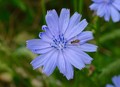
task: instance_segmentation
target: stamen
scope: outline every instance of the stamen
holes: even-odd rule
[[[55,43],[51,44],[51,47],[53,47],[59,50],[61,50],[65,48],[66,48],[66,44],[67,42],[64,38],[63,34],[61,35],[60,35],[56,38],[57,37],[53,36],[53,42]]]

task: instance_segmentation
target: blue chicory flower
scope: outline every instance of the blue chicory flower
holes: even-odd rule
[[[107,84],[106,87],[120,87],[120,75],[118,76],[114,76],[112,79],[112,81],[114,84],[115,85]]]
[[[113,22],[117,22],[120,21],[120,0],[91,0],[94,2],[91,6],[90,4],[90,9],[95,11],[98,16],[103,17],[104,17],[105,20],[108,21],[110,20],[110,16],[112,18]]]
[[[68,9],[63,8],[61,11],[59,18],[55,10],[51,10],[47,12],[46,19],[47,26],[45,25],[42,26],[42,28],[44,32],[41,32],[39,35],[40,39],[36,39],[28,40],[27,43],[27,48],[36,54],[40,54],[40,56],[39,56],[32,61],[31,63],[34,69],[36,69],[42,66],[43,67],[42,72],[49,76],[49,74],[50,76],[56,67],[61,71],[59,72],[65,75],[63,76],[66,76],[68,80],[73,78],[74,70],[73,71],[73,66],[81,70],[81,69],[85,67],[85,64],[90,64],[92,60],[92,58],[87,54],[84,52],[95,52],[97,48],[97,46],[88,43],[86,42],[94,38],[91,31],[83,31],[88,24],[86,20],[87,19],[85,19],[80,22],[81,16],[81,15],[76,12],[74,14],[70,19],[70,10]]]

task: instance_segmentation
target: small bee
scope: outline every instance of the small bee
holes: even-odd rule
[[[80,42],[81,41],[77,39],[72,41],[71,40],[71,44],[75,44]]]

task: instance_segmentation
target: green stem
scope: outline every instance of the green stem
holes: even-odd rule
[[[74,11],[77,11],[77,0],[73,0],[74,2],[73,1],[74,5]]]
[[[46,11],[45,0],[41,0],[42,13],[42,15],[44,16],[43,19],[45,17],[46,13]],[[42,22],[45,23],[45,20]]]
[[[82,13],[83,5],[83,0],[79,0],[79,6],[78,10],[79,8],[79,13],[83,14]]]

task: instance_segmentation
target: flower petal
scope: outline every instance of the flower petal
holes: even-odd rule
[[[94,2],[99,3],[103,2],[103,0],[91,0]]]
[[[68,80],[72,79],[74,74],[73,66],[68,62],[66,57],[65,56],[66,66],[66,73],[64,74]]]
[[[68,26],[69,22],[70,14],[70,10],[68,9],[62,9],[60,15],[59,22],[59,26],[61,30],[60,30],[63,35],[66,30]]]
[[[84,43],[86,44],[83,44],[79,46],[82,51],[91,52],[95,52],[97,50],[97,46],[92,44]]]
[[[27,43],[27,48],[33,52],[34,53],[40,54],[41,50],[43,52],[42,50],[44,49],[44,52],[46,48],[46,52],[50,50],[51,49],[47,49],[47,48],[51,48],[50,43],[47,43],[39,39],[31,39],[33,40],[28,40]]]
[[[114,76],[112,79],[113,82],[116,87],[119,87],[120,85],[120,76]]]
[[[42,63],[46,60],[48,59],[44,56],[46,55],[41,55],[37,57],[33,60],[32,61],[30,64],[33,66],[33,69],[36,69],[42,66],[43,64]]]
[[[67,60],[67,58],[65,56],[63,51],[60,51],[58,59],[58,65],[57,65],[60,71],[60,72],[64,74],[68,80],[72,79],[73,77],[74,72],[73,67]]]
[[[70,22],[68,28],[69,29],[73,28],[74,26],[78,24],[82,16],[78,13],[76,11],[70,19]]]
[[[74,26],[76,26],[79,22],[81,18],[81,15],[76,12],[75,12],[71,18],[70,17],[70,21],[67,29],[65,33],[63,34],[66,34],[70,32]]]
[[[120,19],[120,13],[112,6],[110,7],[111,11],[111,15],[113,22],[118,22]]]
[[[43,25],[42,28],[42,30],[44,30],[48,38],[53,38],[53,36],[51,32],[47,26],[45,25]],[[39,33],[39,37],[42,38],[40,34]]]
[[[107,83],[106,87],[115,87],[115,86],[108,84]]]
[[[49,56],[49,60],[44,64],[43,68],[43,72],[47,75],[49,75],[47,76],[51,75],[55,68],[56,68],[58,55],[58,51],[54,51],[54,52],[51,56],[50,58]]]
[[[106,21],[109,21],[110,19],[110,13],[111,15],[109,6],[106,6],[105,14],[104,17]]]
[[[39,39],[34,39],[30,40],[27,40],[26,44],[27,42],[27,48],[30,49],[41,49],[45,48],[50,47],[50,44],[43,41]]]
[[[120,0],[114,0],[114,3],[119,4],[120,4]]]
[[[105,13],[106,7],[107,6],[103,3],[104,4],[99,4],[98,6],[97,15],[101,17],[103,17]],[[102,9],[101,10],[101,8],[102,8]]]
[[[80,49],[79,47],[75,46],[69,46],[69,50],[70,49],[75,51],[78,56],[79,54],[79,58],[82,59],[85,64],[90,64],[93,59],[87,54]]]
[[[85,31],[81,33],[76,37],[80,40],[80,44],[82,44],[88,41],[93,39],[93,33],[90,31]]]
[[[67,61],[68,61],[75,67],[81,70],[81,69],[85,67],[85,65],[81,59],[79,55],[77,55],[77,53],[73,50],[69,49],[65,49],[64,53],[66,54],[64,54],[67,59]]]
[[[52,42],[53,42],[51,38],[47,36],[46,32],[40,32],[39,37],[40,35],[41,40],[42,40],[49,43]]]
[[[98,8],[99,3],[98,5],[98,3],[94,3],[88,7],[92,10],[97,10]]]
[[[43,42],[39,39],[31,39],[33,40],[28,40],[26,41],[27,45],[27,46],[38,45],[42,45],[41,42]]]
[[[34,69],[36,69],[42,66],[48,62],[50,57],[52,56],[50,55],[54,55],[52,54],[56,51],[54,50],[50,51],[50,52],[39,56],[34,59],[31,63]]]
[[[44,54],[48,52],[49,52],[55,48],[49,47],[49,48],[41,49],[31,49],[32,52],[36,54]]]
[[[115,2],[117,1],[115,0],[112,4],[116,9],[120,11],[120,0],[119,2]]]
[[[50,10],[52,11],[48,11],[46,16],[46,20],[48,27],[52,34],[53,35],[57,35],[59,33],[58,20],[59,22],[58,16],[55,10]]]
[[[59,69],[61,73],[65,74],[66,72],[66,62],[62,52],[64,51],[59,51],[58,62],[57,67],[58,65],[58,69]]]
[[[65,38],[67,38],[67,40],[68,40],[76,36],[81,33],[88,24],[85,18],[84,20],[83,20],[79,23],[73,28],[68,32],[65,34]]]

